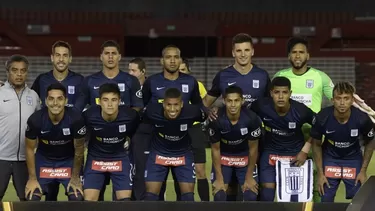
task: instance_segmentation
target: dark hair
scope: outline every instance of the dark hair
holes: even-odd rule
[[[72,51],[71,46],[68,42],[62,41],[58,40],[60,41],[55,42],[52,46],[52,51],[53,55],[55,52],[55,48],[60,47],[64,47],[68,49],[70,57],[72,55]]]
[[[284,86],[288,87],[289,91],[291,88],[291,83],[289,79],[285,77],[277,77],[273,79],[271,83],[270,89],[273,90],[275,86],[281,86],[286,87]]]
[[[308,41],[305,39],[301,37],[293,37],[289,39],[287,45],[287,54],[289,54],[292,50],[294,46],[298,44],[302,44],[305,45],[305,46],[308,52],[309,46]]]
[[[336,91],[337,93],[338,94],[348,94],[353,95],[355,92],[356,91],[354,86],[349,82],[340,82],[336,83],[336,84],[333,89],[333,95]]]
[[[183,58],[182,60],[183,61],[181,62],[185,64],[188,71],[189,73],[190,71],[190,66],[189,62],[187,58]]]
[[[119,85],[112,83],[106,83],[102,85],[101,85],[99,89],[99,94],[100,98],[101,98],[103,94],[108,93],[114,93],[118,95],[120,99],[121,94],[118,86]]]
[[[164,56],[165,52],[168,48],[174,48],[178,50],[179,51],[181,50],[175,45],[167,45],[167,46],[163,48],[162,52],[162,56]]]
[[[129,63],[133,63],[138,65],[138,67],[140,70],[140,71],[144,72],[146,68],[146,64],[144,60],[140,58],[136,58],[132,59]]]
[[[235,93],[239,94],[242,99],[243,97],[243,91],[240,87],[233,85],[232,86],[228,86],[225,90],[223,96],[224,100],[229,94],[233,94]]]
[[[14,61],[15,62],[24,62],[26,65],[28,70],[29,65],[29,61],[28,60],[25,56],[17,54],[14,55],[12,55],[5,63],[6,70],[9,71],[10,68]]]
[[[101,47],[101,52],[103,52],[104,48],[109,47],[115,47],[118,51],[120,54],[120,46],[116,41],[112,40],[108,40],[104,42]]]
[[[168,88],[165,92],[164,99],[176,98],[180,98],[182,95],[179,89],[175,88]]]
[[[47,88],[47,91],[46,96],[48,96],[49,91],[54,90],[58,90],[62,91],[64,97],[66,97],[66,90],[65,86],[60,83],[52,83],[54,84],[50,84]]]
[[[233,48],[235,44],[244,43],[249,42],[253,47],[253,41],[251,36],[245,33],[240,33],[236,35],[235,35],[232,40],[232,46]]]

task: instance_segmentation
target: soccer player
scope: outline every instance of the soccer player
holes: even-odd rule
[[[87,104],[91,106],[99,104],[99,87],[103,84],[108,83],[112,83],[117,84],[121,92],[120,99],[121,100],[120,105],[126,105],[131,107],[138,111],[143,107],[141,87],[137,78],[133,76],[128,73],[121,71],[119,67],[119,63],[121,59],[120,48],[119,44],[112,40],[110,40],[103,43],[101,47],[101,53],[100,58],[103,64],[102,70],[89,76],[84,79],[80,94],[76,102],[75,107],[81,111],[85,108]],[[99,198],[101,202],[103,199],[106,186],[103,186],[103,188]],[[109,178],[107,178],[106,184],[109,184]]]
[[[0,135],[1,139],[0,152],[0,201],[1,201],[8,187],[11,176],[12,178],[12,182],[17,194],[17,195],[21,202],[26,200],[25,193],[25,188],[28,178],[27,166],[25,160],[25,138],[24,134],[27,127],[27,118],[40,108],[40,101],[37,93],[28,87],[26,83],[29,67],[29,61],[25,56],[19,55],[12,55],[9,60],[6,61],[5,67],[7,75],[7,80],[4,85],[0,89]]]
[[[48,86],[54,83],[62,83],[66,87],[68,103],[66,105],[69,107],[73,107],[77,98],[79,94],[79,90],[84,78],[82,75],[74,72],[69,69],[69,65],[72,60],[72,50],[70,44],[66,42],[62,41],[56,41],[52,46],[51,61],[53,65],[53,69],[49,72],[40,74],[36,79],[33,84],[31,88],[36,91],[40,98],[42,106],[45,106],[46,92]]]
[[[239,87],[243,90],[245,103],[251,103],[257,99],[265,96],[269,96],[268,88],[270,81],[268,73],[264,70],[258,67],[252,63],[252,57],[254,54],[254,48],[252,38],[248,34],[240,33],[235,36],[232,41],[232,54],[235,59],[234,65],[226,67],[225,69],[218,72],[214,78],[212,84],[212,88],[208,92],[204,99],[204,103],[206,107],[210,107],[214,103],[218,97],[222,95],[228,86],[235,85]]]
[[[119,61],[121,60],[120,47],[115,41],[111,40],[104,42],[101,48],[101,53],[100,58],[103,64],[103,70],[89,76],[84,79],[82,86],[80,95],[76,102],[75,106],[78,110],[82,111],[87,105],[95,105],[99,104],[99,87],[103,84],[108,83],[112,83],[117,84],[120,90],[121,94],[121,101],[120,105],[126,105],[138,110],[143,107],[141,90],[139,82],[136,77],[133,76],[128,73],[121,71],[119,67]]]
[[[212,180],[214,191],[214,201],[226,201],[226,191],[230,182],[232,182],[232,175],[236,176],[238,181],[242,188],[244,201],[254,201],[257,199],[258,189],[256,164],[258,157],[258,141],[262,134],[261,130],[262,122],[256,114],[242,106],[244,102],[242,89],[236,86],[230,86],[225,90],[224,97],[225,107],[220,108],[217,119],[209,124],[208,128],[210,139],[212,143],[211,148],[213,165],[212,174]]]
[[[194,201],[194,192],[195,178],[193,154],[191,150],[191,140],[187,130],[192,126],[195,121],[205,121],[206,115],[201,105],[191,105],[183,102],[183,94],[178,88],[166,88],[164,99],[162,104],[156,103],[150,103],[146,108],[144,116],[146,122],[148,121],[155,126],[151,144],[151,148],[147,163],[145,172],[146,188],[145,200],[151,201],[155,201],[159,200],[159,194],[162,184],[167,178],[170,168],[179,184],[181,193],[181,201]]]
[[[322,109],[317,115],[311,130],[311,136],[313,139],[313,151],[318,173],[319,189],[322,196],[321,202],[333,202],[340,182],[343,181],[346,188],[346,199],[352,199],[359,189],[361,185],[363,185],[367,178],[367,168],[372,156],[374,148],[374,125],[367,114],[352,106],[354,99],[355,88],[349,82],[339,82],[334,86],[333,93],[333,106]],[[360,147],[360,137],[365,141],[365,149],[363,155]],[[324,135],[324,142],[321,141]]]
[[[207,143],[207,138],[206,134],[202,131],[202,124],[199,122],[195,122],[193,126],[189,130],[189,134],[191,138],[192,142],[193,154],[194,152],[195,171],[197,179],[197,183],[198,193],[200,197],[201,201],[209,201],[209,185],[207,180],[205,167],[206,159],[206,150],[205,150]],[[187,74],[191,74],[191,71],[189,63],[187,59],[183,58],[181,63],[179,67],[179,72]],[[203,99],[207,93],[207,92],[202,82],[198,81],[200,97]],[[177,200],[181,199],[180,198],[180,194],[179,190],[176,190]],[[179,187],[177,182],[175,180],[175,187]]]
[[[121,102],[121,92],[117,84],[110,83],[99,86],[99,106],[93,106],[87,109],[84,113],[85,123],[89,132],[90,136],[88,147],[87,159],[84,174],[84,193],[86,201],[97,201],[99,197],[100,191],[104,184],[106,175],[108,175],[111,179],[116,196],[115,199],[119,201],[126,201],[130,200],[132,189],[132,175],[133,167],[129,160],[128,151],[131,138],[139,124],[140,118],[136,111],[127,106],[119,106]]]
[[[129,62],[128,71],[129,69],[129,74],[135,76],[138,80],[141,86],[142,87],[146,79],[146,64],[144,60],[140,58],[134,58]]]
[[[161,64],[163,68],[163,72],[152,75],[147,78],[142,88],[143,103],[146,107],[150,103],[163,103],[165,90],[169,88],[176,88],[182,92],[182,101],[186,104],[202,105],[202,100],[200,96],[198,84],[194,77],[186,74],[181,73],[178,71],[181,61],[181,53],[179,48],[170,44],[162,50]],[[147,161],[147,153],[149,153],[150,144],[153,127],[154,126],[147,123],[142,123],[138,129],[136,134],[144,134],[140,138],[134,139],[135,145],[143,145],[135,151],[136,168],[136,172],[145,172],[145,165]],[[135,184],[142,198],[144,198],[145,189],[144,185],[144,178],[139,180],[137,184]],[[162,193],[160,199],[163,200],[164,191],[159,191]]]
[[[329,76],[324,72],[312,67],[307,64],[310,58],[308,46],[308,41],[302,38],[294,37],[288,41],[287,47],[288,57],[292,67],[277,72],[274,77],[282,76],[288,78],[291,82],[291,88],[293,91],[291,98],[306,105],[316,113],[321,110],[323,95],[329,100],[332,100],[333,83]],[[317,184],[316,177],[314,177],[315,181],[314,190],[314,201],[319,203],[320,199]],[[308,139],[311,127],[310,125],[303,125],[303,132],[306,140]],[[311,152],[309,156],[313,156]],[[316,176],[316,171],[314,171],[314,172]]]
[[[292,93],[290,80],[284,77],[277,77],[272,80],[270,91],[271,98],[259,99],[251,104],[251,108],[262,120],[264,125],[265,131],[263,150],[260,157],[259,166],[259,182],[261,183],[260,200],[263,201],[274,201],[276,184],[276,173],[275,164],[276,160],[290,160],[298,166],[303,165],[306,159],[311,146],[311,142],[305,142],[302,130],[302,125],[306,123],[312,124],[314,116],[314,112],[305,105],[289,98]]]
[[[69,201],[79,201],[83,200],[82,186],[80,176],[80,172],[83,164],[84,152],[84,146],[86,130],[81,113],[71,108],[66,108],[67,100],[65,86],[59,83],[48,85],[45,102],[47,106],[30,116],[27,123],[28,127],[26,131],[26,158],[29,175],[29,179],[26,186],[25,193],[28,199],[34,201],[40,201],[43,194],[48,192],[48,184],[54,182],[60,183],[64,185]],[[37,152],[33,152],[37,146]]]
[[[66,42],[62,41],[56,41],[52,46],[51,61],[53,65],[53,69],[49,72],[40,74],[36,79],[33,84],[31,88],[40,96],[41,102],[42,107],[46,105],[45,101],[48,87],[50,85],[58,82],[63,84],[67,90],[67,98],[68,102],[65,106],[73,107],[78,96],[80,87],[84,78],[81,74],[69,70],[69,65],[72,60],[72,50],[70,44]],[[46,201],[57,201],[57,197],[59,192],[59,183],[50,183],[48,189],[48,195],[46,195]]]

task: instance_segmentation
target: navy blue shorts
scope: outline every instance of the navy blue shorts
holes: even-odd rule
[[[262,183],[276,183],[276,170],[275,165],[277,160],[291,160],[295,158],[297,154],[297,153],[284,154],[282,155],[276,153],[265,151],[263,151],[260,157],[259,164],[259,182]]]
[[[335,196],[340,183],[342,181],[344,182],[346,191],[346,199],[352,199],[359,189],[361,185],[359,182],[355,187],[355,181],[360,171],[362,164],[362,159],[354,160],[341,160],[329,158],[323,158],[323,168],[326,177],[331,188],[326,187],[326,185],[324,189],[325,193],[322,197],[322,201],[327,202],[333,202]]]
[[[113,191],[132,190],[132,179],[133,165],[130,161],[129,157],[120,158],[116,159],[104,159],[87,155],[87,159],[85,168],[84,173],[84,189],[92,189],[101,190],[103,186],[105,181],[106,175],[110,175],[109,176],[112,182],[113,187]]]
[[[187,152],[185,155],[177,157],[166,156],[157,154],[155,151],[151,151],[148,157],[148,160],[146,165],[145,176],[145,182],[164,182],[168,175],[170,168],[175,177],[178,182],[195,183],[195,170],[194,157],[191,151]]]
[[[47,158],[39,153],[35,153],[35,163],[36,169],[37,179],[41,187],[44,194],[48,193],[48,185],[51,183],[58,183],[62,184],[65,188],[66,192],[70,192],[73,190],[66,190],[71,178],[72,171],[73,167],[74,159],[73,157],[68,159],[62,160],[52,160]]]
[[[224,184],[231,184],[231,182],[238,181],[238,182],[241,186],[245,183],[246,175],[248,167],[248,156],[226,156],[222,155],[221,158],[221,169],[224,181]],[[212,165],[211,179],[212,183],[216,180],[215,170],[213,166]],[[255,168],[253,172],[253,177],[258,183],[258,173],[257,166],[255,166]]]

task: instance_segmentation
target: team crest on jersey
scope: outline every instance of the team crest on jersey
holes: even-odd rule
[[[314,87],[314,80],[310,79],[307,79],[306,82],[306,88],[310,88],[310,89]]]
[[[244,135],[248,134],[248,129],[246,128],[241,128],[240,131],[241,131],[241,135]]]
[[[68,94],[75,94],[75,86],[68,86]]]
[[[33,104],[33,98],[30,96],[26,96],[26,100],[28,105],[32,106]]]
[[[119,125],[119,132],[121,133],[126,132],[126,125],[125,124],[123,125]]]
[[[285,182],[286,186],[285,188],[285,192],[289,194],[298,194],[302,193],[304,189],[303,185],[304,179],[304,169],[299,167],[293,167],[291,168],[286,168],[285,174]]]
[[[120,92],[124,92],[125,90],[125,84],[123,83],[118,83],[118,85]]]
[[[70,132],[70,128],[63,128],[63,135],[65,135],[66,136],[72,134]]]
[[[358,129],[351,129],[351,137],[359,136],[358,135]]]
[[[253,80],[252,87],[255,88],[259,88],[259,80]]]
[[[182,92],[184,93],[188,93],[189,91],[189,86],[187,84],[183,84],[182,87]]]
[[[180,131],[186,131],[187,129],[187,124],[184,124],[180,125]]]
[[[289,122],[289,129],[295,129],[296,127],[296,123],[294,122]]]

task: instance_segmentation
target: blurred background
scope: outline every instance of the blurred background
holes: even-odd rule
[[[69,68],[85,75],[101,70],[101,64],[99,59],[101,43],[112,38],[120,43],[122,56],[121,69],[127,72],[127,62],[134,57],[143,57],[146,62],[148,75],[162,70],[159,61],[162,48],[171,43],[180,47],[183,56],[189,58],[193,74],[209,88],[215,73],[224,67],[233,63],[231,56],[231,40],[234,35],[241,32],[250,34],[254,38],[255,48],[254,63],[270,72],[271,78],[275,72],[289,66],[286,49],[286,42],[292,36],[304,36],[310,41],[311,66],[324,70],[334,81],[345,80],[355,83],[358,93],[375,108],[375,74],[374,70],[375,60],[375,0],[320,0],[308,1],[286,0],[127,0],[76,0],[55,1],[43,0],[0,1],[0,63],[3,64],[10,55],[17,53],[27,55],[32,63],[28,82],[30,86],[39,73],[46,72],[52,68],[50,63],[51,45],[58,40],[68,41],[73,47],[73,62]],[[6,80],[5,67],[0,73],[0,80]]]

